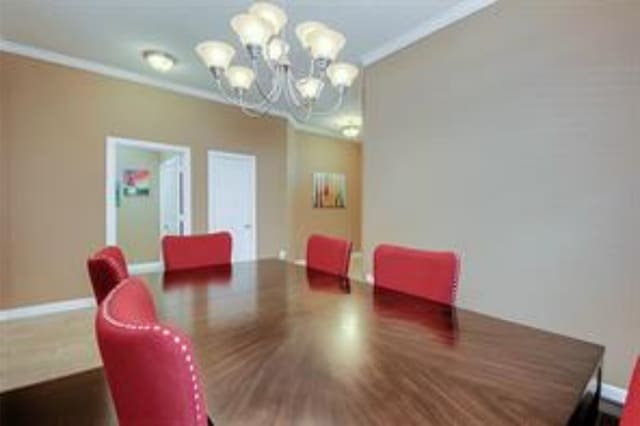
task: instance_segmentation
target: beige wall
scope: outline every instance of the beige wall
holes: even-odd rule
[[[359,251],[361,246],[361,167],[362,163],[360,143],[326,137],[295,130],[290,128],[288,132],[288,154],[290,210],[290,258],[295,259],[305,258],[307,238],[314,233],[321,233],[345,238],[353,242],[354,251]],[[347,203],[345,209],[314,209],[312,204],[313,196],[313,172],[329,172],[345,174],[346,180]]]
[[[9,101],[8,94],[8,88],[4,81],[4,69],[0,66],[0,301],[6,298],[5,284],[9,276],[9,252],[8,247],[9,243],[8,239],[9,233],[9,211],[8,207],[9,203],[9,176],[8,161],[9,155],[7,139],[7,124],[8,118],[5,113]]]
[[[433,249],[453,248],[462,254],[461,306],[606,345],[605,381],[625,387],[634,358],[640,351],[640,31],[640,2],[629,0],[602,2],[575,0],[558,1],[504,0],[366,69],[364,159],[364,243],[368,255],[376,244],[386,241]]]
[[[160,164],[163,160],[163,153],[156,151],[145,150],[129,147],[117,147],[117,173],[116,177],[121,183],[124,171],[128,169],[145,169],[150,171],[149,196],[124,196],[121,185],[120,192],[119,205],[117,209],[117,238],[118,244],[126,254],[127,260],[131,263],[157,262],[161,258],[160,239],[160,197],[159,192]]]
[[[2,210],[8,209],[11,231],[0,240],[2,263],[7,260],[7,247],[11,247],[9,275],[2,283],[1,308],[91,295],[84,264],[86,257],[104,243],[105,227],[105,138],[111,136],[185,145],[192,147],[193,227],[196,232],[206,231],[206,151],[211,148],[257,155],[258,191],[258,251],[260,256],[274,256],[287,245],[287,230],[285,225],[286,195],[286,123],[280,119],[255,120],[244,116],[238,109],[73,69],[3,53],[0,56],[2,141],[8,145],[8,155],[3,151],[1,164],[8,162],[11,187],[9,198],[1,192]]]

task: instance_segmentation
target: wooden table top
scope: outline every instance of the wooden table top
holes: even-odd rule
[[[452,308],[395,293],[378,291],[366,284],[341,280],[324,274],[309,274],[306,268],[274,260],[237,264],[232,269],[166,274],[163,278],[163,295],[158,295],[161,315],[183,328],[192,338],[205,385],[209,411],[215,422],[221,425],[310,424],[404,424],[485,424],[490,425],[531,423],[566,424],[603,355],[603,347],[504,321],[461,309]],[[151,282],[162,280],[158,277],[149,277]]]
[[[566,424],[602,361],[603,347],[464,310],[448,307],[392,292],[376,290],[370,285],[309,272],[303,267],[275,260],[262,260],[222,268],[145,276],[155,297],[160,318],[183,329],[191,337],[202,376],[209,413],[217,425],[463,425]],[[82,379],[93,383],[104,380],[101,373]]]

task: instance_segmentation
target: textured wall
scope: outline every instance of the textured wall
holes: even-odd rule
[[[238,109],[153,88],[9,54],[3,52],[0,56],[1,90],[2,152],[0,189],[5,178],[2,166],[6,158],[4,146],[8,144],[10,197],[0,193],[3,209],[8,209],[11,231],[0,242],[3,265],[9,258],[10,274],[2,284],[0,308],[92,295],[83,262],[91,252],[105,243],[105,142],[107,135],[190,146],[192,150],[193,228],[195,232],[206,232],[207,199],[206,186],[206,153],[208,148],[257,155],[258,204],[258,256],[274,256],[288,243],[285,221],[286,199],[286,122],[280,119],[255,120],[244,116]]]
[[[289,174],[288,180],[290,201],[290,258],[295,259],[305,258],[307,238],[314,233],[322,233],[346,238],[353,242],[355,251],[359,251],[361,246],[361,203],[362,147],[360,143],[326,137],[290,129],[288,144]],[[345,209],[313,209],[313,172],[328,172],[345,174],[346,180],[347,203]]]
[[[368,255],[376,244],[386,241],[420,247],[440,249],[453,248],[462,253],[462,277],[459,302],[462,306],[606,345],[605,381],[625,387],[634,358],[640,351],[640,25],[640,1],[622,0],[605,2],[576,0],[505,0],[494,5],[366,69],[364,159],[364,247]]]

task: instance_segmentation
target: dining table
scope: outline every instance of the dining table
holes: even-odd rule
[[[142,275],[154,297],[160,321],[179,327],[191,338],[204,389],[208,413],[216,426],[239,425],[580,425],[595,423],[600,394],[604,348],[599,345],[454,306],[450,306],[375,287],[368,283],[314,271],[303,266],[275,259],[266,259],[223,266]],[[102,370],[88,373],[77,382],[88,389],[84,392],[61,379],[57,393],[50,389],[47,394],[62,401],[58,404],[50,402],[40,410],[64,410],[65,392],[77,392],[79,397],[109,400]],[[115,415],[111,402],[85,401],[85,406],[99,406],[101,424],[114,424]],[[23,403],[28,399],[24,394],[15,397]],[[6,395],[2,406],[12,408]],[[17,392],[38,392],[28,388]]]

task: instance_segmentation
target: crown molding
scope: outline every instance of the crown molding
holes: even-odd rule
[[[176,83],[169,82],[164,80],[129,71],[116,67],[59,53],[53,51],[15,42],[0,38],[0,51],[5,52],[93,73],[117,79],[140,84],[159,89],[220,104],[235,106],[227,101],[221,96],[213,92]],[[333,138],[340,137],[338,131],[334,131],[323,128],[296,122],[290,114],[277,110],[271,110],[268,115],[286,119],[295,129]]]
[[[361,60],[362,64],[366,67],[371,65],[387,57],[432,34],[465,18],[497,2],[499,0],[463,0],[463,1],[446,10],[446,11],[426,21],[396,38],[362,55]]]
[[[0,50],[6,52],[39,60],[69,67],[114,78],[157,88],[192,97],[194,97],[218,103],[228,104],[222,97],[212,92],[166,81],[164,80],[129,71],[97,62],[83,59],[62,54],[49,50],[10,41],[4,39],[0,39]]]

